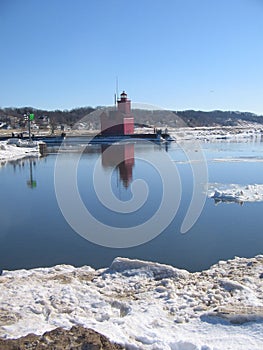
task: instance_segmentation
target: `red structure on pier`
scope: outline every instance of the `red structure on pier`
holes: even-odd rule
[[[100,118],[101,120],[101,135],[109,135],[114,136],[129,135],[134,133],[134,119],[131,113],[131,100],[127,99],[127,94],[124,90],[120,95],[120,99],[117,100],[117,109],[112,111],[107,111],[102,113]]]

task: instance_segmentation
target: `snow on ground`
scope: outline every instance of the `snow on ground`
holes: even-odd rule
[[[8,144],[7,141],[0,141],[0,164],[12,160],[20,159],[29,156],[38,156],[39,154],[38,146],[29,148],[27,147],[18,147],[14,144]]]
[[[188,127],[184,128],[172,128],[168,129],[169,134],[173,137],[178,141],[183,140],[201,140],[206,141],[227,140],[231,141],[236,140],[253,139],[262,137],[263,129],[263,124],[243,123],[241,125],[233,127],[234,126],[208,127],[196,127],[192,128]]]
[[[234,260],[222,261],[203,272],[192,273],[161,264],[117,257],[109,268],[97,270],[87,266],[76,268],[66,265],[28,270],[4,271],[0,279],[0,337],[16,338],[31,332],[39,334],[57,327],[69,328],[74,325],[89,327],[107,336],[112,340],[124,345],[131,350],[139,349],[152,350],[214,350],[218,349],[259,350],[263,348],[263,255],[248,259],[236,257]]]
[[[243,186],[238,184],[221,184],[215,183],[213,184],[209,184],[207,193],[209,197],[214,199],[216,203],[222,202],[226,202],[230,203],[233,202],[241,204],[245,202],[256,202],[263,201],[263,184],[257,184],[247,185]]]

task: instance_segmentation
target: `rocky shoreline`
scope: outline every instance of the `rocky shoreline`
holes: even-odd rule
[[[46,350],[48,349],[57,350],[120,350],[124,349],[122,346],[112,343],[103,335],[91,329],[86,329],[80,326],[75,326],[68,330],[61,328],[57,328],[51,331],[47,332],[40,336],[32,334],[16,339],[0,339],[0,350]]]

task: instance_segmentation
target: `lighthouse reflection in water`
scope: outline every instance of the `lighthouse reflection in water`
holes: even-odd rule
[[[124,142],[116,144],[110,144],[96,145],[86,148],[82,156],[78,166],[78,189],[83,202],[89,212],[97,221],[109,226],[116,227],[132,227],[143,223],[154,215],[159,206],[162,199],[162,184],[159,172],[148,162],[144,160],[147,152],[154,152],[157,158],[160,151],[159,145],[131,142]],[[140,185],[137,183],[136,188],[141,185],[144,186],[144,190],[139,196],[132,186],[137,180],[141,181]],[[135,209],[133,210],[128,210],[126,204],[122,207],[120,202],[116,202],[117,199],[123,202],[132,201]],[[116,206],[120,205],[118,210]]]
[[[117,172],[117,181],[118,181],[117,185],[119,186],[121,182],[126,189],[128,189],[133,177],[133,168],[135,163],[134,158],[134,144],[130,143],[125,144],[107,145],[101,145],[102,161],[102,166],[105,170],[108,168],[115,168]]]

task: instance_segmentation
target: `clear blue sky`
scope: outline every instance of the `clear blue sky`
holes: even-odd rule
[[[119,90],[125,89],[133,102],[143,102],[175,110],[191,109],[206,110],[218,109],[248,111],[263,115],[263,0],[77,0],[0,0],[0,107],[32,106],[36,108],[55,109],[69,109],[80,106],[113,105],[116,75],[119,80]]]

